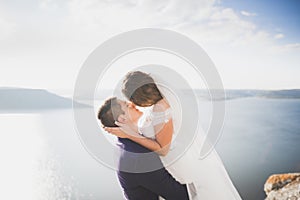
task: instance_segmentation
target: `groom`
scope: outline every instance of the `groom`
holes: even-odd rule
[[[165,168],[157,154],[138,144],[127,138],[129,136],[119,135],[118,139],[121,152],[119,160],[118,178],[121,185],[128,200],[158,200],[160,196],[167,200],[188,200],[189,198],[188,192],[186,184],[181,184],[173,178]],[[142,113],[129,103],[119,100],[116,97],[107,99],[98,112],[98,118],[105,127],[116,127],[115,122],[122,116],[135,122],[141,117]]]

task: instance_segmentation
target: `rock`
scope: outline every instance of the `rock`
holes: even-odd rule
[[[267,196],[266,200],[300,200],[300,173],[290,173],[286,174],[276,174],[269,177],[264,186],[264,192],[265,190]]]

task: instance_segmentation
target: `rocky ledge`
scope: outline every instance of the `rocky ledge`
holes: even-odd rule
[[[264,186],[264,190],[267,196],[265,200],[300,200],[300,173],[289,173],[287,174],[276,174],[269,177]]]

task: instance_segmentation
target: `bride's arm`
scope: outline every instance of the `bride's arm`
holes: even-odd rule
[[[137,134],[127,134],[118,127],[116,128],[105,127],[105,130],[112,134],[118,136],[116,137],[126,138],[131,140],[147,148],[152,151],[154,151],[160,155],[163,156],[167,155],[169,151],[170,145],[172,140],[173,130],[173,123],[171,118],[161,129],[155,136],[157,137],[154,139],[143,137]]]

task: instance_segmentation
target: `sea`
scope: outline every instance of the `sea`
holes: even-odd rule
[[[85,148],[82,144],[77,133],[72,109],[58,109],[39,112],[7,113],[0,113],[0,132],[1,158],[0,183],[2,187],[0,195],[0,199],[47,200],[98,200],[102,199],[117,200],[124,199],[115,171],[97,161]],[[248,200],[257,200],[266,198],[263,188],[268,177],[273,174],[283,173],[300,172],[300,99],[277,99],[251,97],[226,100],[226,117],[221,135],[215,147],[221,158],[232,181],[243,199]]]

